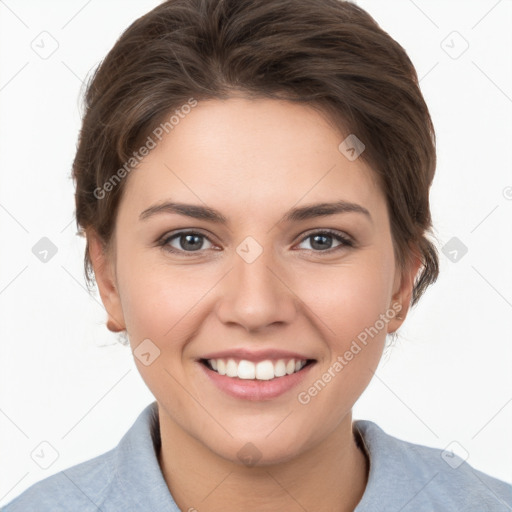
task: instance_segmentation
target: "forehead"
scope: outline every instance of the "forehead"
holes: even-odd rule
[[[231,98],[227,100],[213,100],[203,101],[180,117],[134,171],[130,173],[124,196],[139,211],[160,200],[170,197],[189,202],[241,207],[244,211],[286,209],[300,202],[306,203],[344,199],[376,208],[383,205],[383,198],[371,169],[359,158],[351,162],[340,150],[339,146],[346,136],[316,110],[306,105],[270,99]]]

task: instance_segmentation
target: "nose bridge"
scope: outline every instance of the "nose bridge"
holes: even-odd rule
[[[290,322],[295,314],[295,302],[293,293],[287,288],[284,273],[276,259],[271,248],[264,247],[251,237],[247,237],[237,248],[233,256],[233,267],[226,280],[224,291],[218,311],[221,320],[226,323],[234,322],[244,326],[248,330],[260,329],[274,323],[285,323]]]

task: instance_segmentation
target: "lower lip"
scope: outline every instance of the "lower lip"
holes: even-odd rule
[[[311,368],[316,363],[310,363],[298,372],[269,380],[241,379],[237,377],[233,378],[222,375],[208,368],[205,364],[198,362],[208,377],[220,390],[233,397],[248,400],[269,400],[277,397],[297,386],[306,376]]]

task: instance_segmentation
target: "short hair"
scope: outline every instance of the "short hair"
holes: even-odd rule
[[[420,90],[416,71],[405,51],[365,10],[351,2],[338,0],[167,0],[135,21],[125,30],[87,83],[84,114],[72,174],[75,181],[76,220],[80,235],[92,227],[106,248],[111,241],[119,204],[126,182],[123,178],[136,163],[133,154],[157,126],[190,100],[227,99],[237,93],[252,98],[269,98],[304,103],[324,113],[343,134],[355,134],[366,146],[360,158],[370,166],[386,198],[395,255],[402,269],[413,253],[419,256],[422,264],[414,282],[412,305],[416,303],[427,287],[437,279],[439,268],[437,248],[428,238],[432,228],[428,194],[436,168],[435,133],[428,109]],[[87,284],[92,284],[93,271],[87,242],[84,266]]]

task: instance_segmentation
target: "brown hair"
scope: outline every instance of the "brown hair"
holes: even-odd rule
[[[107,248],[113,233],[119,203],[129,170],[136,165],[135,152],[156,126],[191,99],[225,99],[238,92],[253,98],[276,98],[305,103],[327,114],[341,130],[354,134],[366,145],[361,157],[372,168],[386,197],[395,252],[402,269],[414,250],[420,255],[423,264],[415,280],[412,302],[413,306],[428,286],[436,280],[439,270],[438,252],[427,236],[432,230],[429,202],[429,191],[436,167],[435,134],[429,112],[419,88],[417,74],[404,49],[383,30],[366,11],[350,2],[331,0],[167,0],[134,22],[121,36],[89,80],[85,96],[85,112],[73,169],[73,177],[76,183],[76,218],[80,233],[93,228]],[[87,244],[84,263],[87,283],[91,285],[93,273]]]

